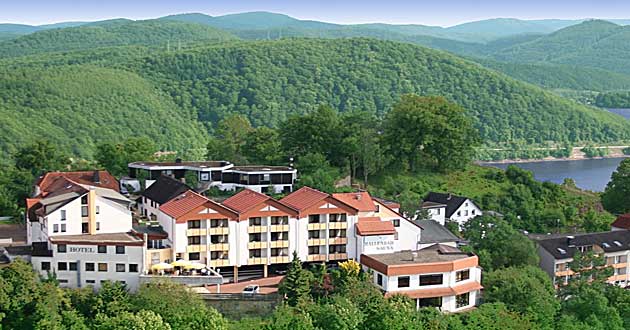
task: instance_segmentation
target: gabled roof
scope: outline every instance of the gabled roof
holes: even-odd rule
[[[445,193],[429,192],[427,196],[425,197],[424,202],[429,202],[441,204],[446,204],[446,212],[445,217],[449,218],[455,213],[466,200],[469,200],[469,198],[455,195],[449,193]]]
[[[97,170],[93,171],[84,171],[62,172],[49,172],[39,177],[35,183],[40,188],[42,196],[44,196],[51,191],[50,185],[57,179],[61,177],[66,178],[80,184],[111,189],[119,192],[119,184],[115,177],[105,170]]]
[[[605,253],[630,250],[630,231],[626,230],[613,231],[581,234],[566,234],[562,236],[554,236],[550,238],[541,237],[537,241],[539,245],[557,259],[563,259],[572,258],[580,246],[596,245],[603,249]],[[574,238],[569,238],[570,235]]]
[[[457,242],[462,240],[456,236],[445,227],[433,220],[415,220],[414,223],[415,224],[422,228],[420,239],[421,244],[443,243],[452,242]]]
[[[372,196],[372,199],[387,207],[391,209],[400,209],[400,203],[396,202],[397,201],[388,200],[383,198],[377,197]]]
[[[237,214],[233,211],[191,190],[189,190],[172,199],[166,203],[160,206],[160,210],[166,214],[176,219],[185,215],[204,205],[210,208],[218,211],[225,216],[230,216],[236,218]]]
[[[266,201],[272,199],[272,198],[264,194],[256,192],[249,189],[245,189],[231,197],[225,200],[222,204],[227,207],[239,213],[243,213],[248,211]]]
[[[161,205],[167,202],[177,196],[191,189],[185,184],[178,180],[171,177],[165,175],[161,175],[158,179],[145,190],[141,195],[147,198],[154,201]]]
[[[333,197],[353,207],[361,212],[369,212],[376,211],[376,207],[372,198],[368,192],[364,191],[363,192],[343,193],[334,193]]]
[[[330,195],[321,191],[305,186],[296,191],[281,199],[280,202],[286,205],[299,211],[301,211],[310,207],[330,196]]]
[[[359,219],[355,226],[358,235],[363,236],[391,235],[394,235],[396,232],[394,225],[391,221],[381,221],[381,219],[377,217],[367,217],[363,218],[359,218]]]
[[[630,213],[628,214],[620,215],[612,224],[611,226],[617,228],[626,229],[630,229]]]

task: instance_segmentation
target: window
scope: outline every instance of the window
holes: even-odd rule
[[[375,203],[375,208],[376,206],[375,210],[377,213],[380,212],[380,205],[376,204]]]
[[[272,217],[271,218],[271,225],[284,225],[288,224],[288,217],[286,216],[274,216]]]
[[[249,234],[249,242],[261,242],[262,238],[261,233],[251,233],[253,234]]]
[[[97,250],[98,248],[98,253],[107,253],[107,246],[105,245],[98,245]]]
[[[67,251],[67,246],[64,244],[61,244],[57,245],[57,252],[62,253],[66,253]]]
[[[464,211],[464,216],[468,216],[469,215],[469,211],[467,210]]]
[[[439,215],[441,214],[441,209],[439,208],[436,209],[436,214]]]
[[[398,288],[408,288],[410,285],[410,277],[408,276],[399,276],[398,279]]]
[[[470,270],[468,269],[466,270],[458,271],[456,274],[456,282],[467,280],[470,278]]]
[[[458,211],[457,214],[457,216],[461,216],[461,211]]]
[[[189,253],[189,255],[188,259],[191,260],[200,260],[200,254],[199,252],[195,252],[193,253]]]
[[[442,297],[436,297],[432,298],[427,298],[419,299],[419,307],[435,307],[439,308],[442,307]]]
[[[58,279],[58,282],[61,284],[67,284],[68,282],[68,280],[64,279]]]
[[[332,238],[337,238],[346,237],[346,230],[344,229],[330,229],[329,232],[329,237]]]
[[[211,243],[214,244],[220,244],[227,243],[228,241],[228,235],[212,235],[211,238]]]
[[[443,275],[441,274],[435,274],[431,275],[421,275],[419,276],[419,280],[420,286],[436,285],[440,285],[443,284]]]
[[[85,266],[85,271],[91,271],[89,272],[95,271],[95,264],[93,263],[86,263]]]
[[[188,239],[188,245],[200,245],[201,243],[201,236],[189,236]]]
[[[255,217],[253,218],[249,218],[249,226],[261,226],[262,224],[262,218],[260,217]]]
[[[94,284],[95,282],[95,280],[86,280],[86,284]]]
[[[120,245],[116,246],[116,254],[125,254],[125,246],[121,246]]]
[[[329,218],[329,222],[345,222],[347,219],[347,217],[345,213],[341,213],[343,214],[330,214]]]
[[[288,232],[275,232],[271,233],[271,241],[275,241],[288,240]]]
[[[100,207],[98,205],[95,207],[96,213],[96,214],[100,214]]]
[[[272,248],[271,251],[271,256],[275,257],[280,256],[287,256],[289,255],[288,248]]]
[[[400,219],[395,219],[393,220],[392,220],[394,227],[400,227]]]
[[[308,223],[310,224],[315,223],[319,223],[320,221],[320,215],[318,214],[313,214],[308,216]]]
[[[309,251],[309,255],[315,255],[320,254],[320,247],[318,246],[309,246],[308,251]]]
[[[66,225],[65,223],[60,225],[61,231],[62,232],[66,232]]]
[[[472,215],[475,215],[476,210],[473,209],[471,212]]]
[[[89,225],[86,221],[85,223],[82,223],[82,233],[88,233],[89,229]]]
[[[129,272],[132,273],[137,273],[138,271],[138,264],[129,264]]]
[[[107,263],[98,263],[98,271],[101,272],[106,272],[108,271],[108,267]]]
[[[125,268],[125,264],[116,264],[116,272],[125,272],[126,266]]]
[[[457,295],[456,298],[456,308],[460,308],[468,306],[470,304],[469,301],[469,293],[463,293],[465,294]]]
[[[51,265],[50,262],[42,262],[41,265],[41,269],[44,271],[49,271],[51,269]]]
[[[318,230],[312,230],[310,231],[309,232],[309,239],[316,239],[320,238],[320,231]]]
[[[87,217],[88,215],[88,206],[82,206],[81,209],[81,213],[82,217]]]
[[[61,219],[59,220],[64,221],[66,220],[66,210],[62,210],[60,211],[61,217]]]
[[[383,276],[381,274],[377,274],[377,285],[382,287],[383,283]]]
[[[81,200],[81,204],[84,205],[88,204],[88,197],[89,196],[86,195],[82,196]]]
[[[211,228],[224,227],[228,227],[228,220],[226,219],[212,219],[210,222],[210,224]]]
[[[252,249],[254,250],[249,250],[249,257],[252,258],[258,258],[262,256],[262,250],[260,249]]]
[[[70,262],[69,265],[69,270],[72,271],[76,271],[78,270],[78,266],[76,262]]]
[[[346,245],[330,245],[330,253],[346,253]]]
[[[67,271],[68,269],[68,264],[65,262],[58,262],[57,269],[60,271]]]
[[[201,221],[199,220],[192,220],[187,222],[188,224],[188,229],[196,229],[201,228]]]
[[[59,232],[59,225],[57,224],[53,224],[53,232],[55,233]]]
[[[96,229],[97,231],[100,230],[100,222],[96,222]]]

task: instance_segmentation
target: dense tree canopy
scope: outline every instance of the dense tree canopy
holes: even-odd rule
[[[611,212],[618,213],[625,213],[630,212],[630,159],[622,161],[616,171],[612,173],[611,181],[608,183],[602,196],[602,202],[605,208]]]

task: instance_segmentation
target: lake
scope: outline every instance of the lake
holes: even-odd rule
[[[622,116],[626,118],[626,119],[630,119],[630,109],[605,109],[607,110],[614,113]]]
[[[572,178],[580,188],[595,191],[603,191],[609,181],[612,174],[624,158],[607,158],[603,159],[591,159],[567,161],[534,162],[518,163],[512,164],[533,172],[535,178],[540,181],[550,181],[556,183],[562,183],[565,178]],[[491,166],[506,169],[509,164],[490,164],[486,166]]]

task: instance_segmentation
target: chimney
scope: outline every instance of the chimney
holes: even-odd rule
[[[361,199],[361,194],[359,193],[355,195],[355,199],[360,201]]]
[[[35,186],[34,184],[33,195],[32,197],[36,197],[40,195],[41,194],[41,190],[40,186],[36,184]]]
[[[416,261],[418,257],[418,253],[416,252],[412,252],[412,261]]]
[[[567,243],[568,247],[574,247],[575,245],[573,241],[576,238],[573,236],[566,236],[567,240]]]
[[[94,171],[92,180],[94,184],[95,183],[100,183],[100,173],[97,169],[96,171]]]
[[[449,192],[448,195],[447,200],[451,200],[452,196],[451,192],[450,194]]]

